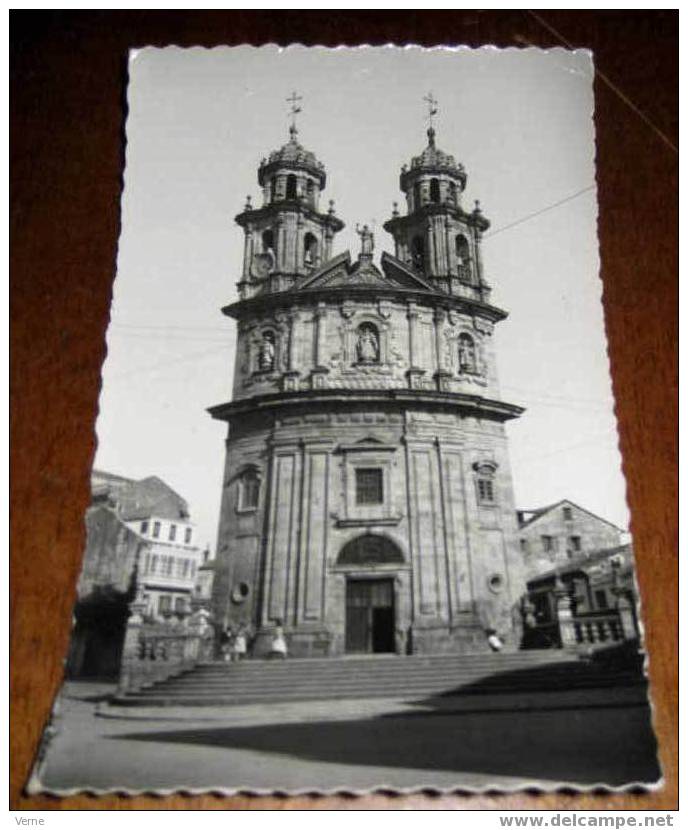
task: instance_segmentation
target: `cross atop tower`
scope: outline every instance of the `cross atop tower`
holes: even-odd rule
[[[431,91],[422,99],[428,104],[428,113],[426,117],[429,122],[429,128],[434,130],[434,117],[438,112],[438,102]]]
[[[297,95],[296,91],[292,91],[292,95],[285,100],[291,105],[289,113],[291,120],[289,131],[292,138],[295,138],[298,131],[296,125],[296,115],[301,113],[302,109],[298,102],[303,101],[302,96]]]

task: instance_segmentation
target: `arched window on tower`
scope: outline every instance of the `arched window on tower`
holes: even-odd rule
[[[449,201],[452,206],[457,206],[457,193],[456,186],[454,182],[449,182]]]
[[[455,248],[458,270],[458,277],[465,279],[470,279],[470,269],[469,265],[470,257],[470,252],[468,240],[463,234],[458,234],[455,239]]]
[[[318,242],[316,238],[312,233],[309,232],[304,235],[304,264],[308,267],[315,267],[318,263]]]
[[[420,209],[421,205],[421,193],[420,182],[415,182],[413,189],[413,211]]]
[[[380,337],[377,327],[371,323],[367,322],[361,324],[358,328],[357,332],[356,351],[356,359],[359,364],[376,364],[380,362]]]
[[[269,253],[273,252],[274,248],[274,235],[272,230],[268,229],[263,232],[261,237],[262,247],[262,253]]]
[[[412,241],[412,263],[414,268],[419,271],[424,271],[425,263],[425,246],[422,236],[415,236]]]
[[[315,186],[313,180],[307,180],[306,191],[307,202],[310,207],[315,207]]]
[[[440,203],[440,189],[439,180],[436,178],[432,178],[430,182],[430,198],[431,202],[436,203]]]
[[[275,176],[270,181],[270,202],[274,202],[276,198],[276,185],[277,185]]]
[[[297,198],[297,180],[295,174],[288,174],[286,182],[286,200],[293,200]]]
[[[459,336],[458,343],[458,361],[460,373],[469,374],[477,374],[477,363],[475,342],[471,336],[467,333],[463,333]]]

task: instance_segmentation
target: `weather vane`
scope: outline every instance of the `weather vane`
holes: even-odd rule
[[[302,112],[302,110],[298,103],[298,102],[302,101],[302,96],[297,95],[296,91],[292,91],[292,95],[285,100],[290,104],[290,118],[291,116],[290,135],[295,136],[297,132],[296,121],[296,115]]]
[[[429,122],[429,127],[434,129],[434,117],[438,112],[437,100],[431,91],[422,99],[427,102],[428,108],[428,113],[427,118]]]

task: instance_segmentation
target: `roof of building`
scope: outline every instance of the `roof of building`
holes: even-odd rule
[[[543,507],[530,510],[524,509],[517,510],[517,514],[519,518],[519,530],[529,526],[548,513],[557,508],[564,506],[571,506],[583,512],[608,525],[618,531],[623,533],[623,529],[617,526],[589,510],[584,508],[568,499],[563,499],[555,503]],[[525,521],[521,521],[521,516],[525,514],[531,514]]]
[[[263,185],[267,175],[281,167],[304,169],[319,179],[321,188],[325,186],[325,169],[323,163],[319,161],[313,152],[308,150],[301,145],[296,138],[298,132],[293,125],[290,129],[290,140],[277,150],[271,152],[267,159],[262,159],[258,173],[259,185]]]
[[[411,178],[418,174],[424,173],[433,174],[431,173],[447,174],[459,180],[463,189],[466,183],[466,173],[463,165],[457,162],[454,156],[441,150],[435,144],[435,129],[431,127],[427,130],[428,144],[422,152],[411,159],[410,167],[403,166],[402,171],[402,189],[406,189]]]
[[[579,571],[584,570],[600,562],[608,560],[616,555],[620,555],[631,560],[626,563],[627,568],[631,569],[633,565],[632,556],[632,545],[629,543],[609,548],[600,549],[568,560],[555,567],[537,574],[528,579],[529,584],[535,582],[548,579],[573,571]]]
[[[161,518],[178,519],[185,519],[189,517],[188,503],[177,492],[157,476],[149,476],[137,481],[101,471],[94,470],[92,478],[92,494],[94,500],[99,500],[106,496],[117,506],[118,515],[125,521],[144,519],[154,516]]]

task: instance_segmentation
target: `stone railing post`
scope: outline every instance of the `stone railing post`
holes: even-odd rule
[[[141,647],[141,634],[143,623],[143,613],[145,609],[145,602],[139,593],[131,604],[130,609],[130,615],[127,621],[122,652],[118,690],[121,693],[136,690],[138,686],[138,676],[137,667],[141,659],[140,651]]]
[[[559,627],[561,643],[562,648],[571,647],[577,645],[577,640],[572,609],[572,600],[567,589],[559,579],[555,588],[555,595],[557,603],[557,616]]]
[[[625,593],[619,592],[617,596],[617,601],[616,605],[621,629],[622,639],[627,640],[635,639],[638,635],[633,606],[631,601]]]

